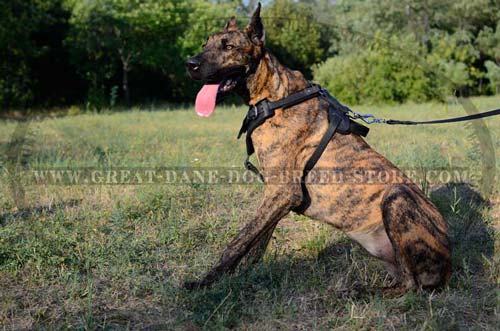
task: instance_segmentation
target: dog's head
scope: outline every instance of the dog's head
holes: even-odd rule
[[[225,94],[243,85],[247,76],[254,71],[261,58],[264,51],[265,34],[260,15],[260,2],[248,25],[243,29],[238,28],[235,17],[230,19],[222,31],[209,36],[203,46],[202,52],[188,59],[186,63],[187,71],[192,79],[206,81],[206,83],[197,95],[196,102],[196,111],[201,116],[209,116],[213,111],[218,100]]]

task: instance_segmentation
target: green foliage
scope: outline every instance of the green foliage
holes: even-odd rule
[[[5,0],[0,2],[0,108],[23,107],[29,105],[35,98],[37,83],[32,65],[38,59],[51,52],[50,44],[43,32],[49,29],[54,33],[58,33],[58,25],[63,15],[60,10],[61,0]]]
[[[72,27],[67,41],[67,45],[72,45],[75,59],[80,56],[81,67],[85,75],[91,79],[91,89],[98,89],[102,82],[110,79],[117,70],[122,70],[122,85],[125,98],[129,101],[128,73],[137,65],[158,69],[169,68],[167,74],[176,74],[175,69],[179,67],[180,62],[175,44],[175,38],[183,32],[184,8],[183,2],[178,0],[146,1],[111,0],[100,0],[89,2],[75,2],[72,8],[72,15],[70,21]],[[165,67],[166,62],[171,65]]]
[[[489,90],[483,88],[483,79],[486,75],[485,59],[496,60],[498,65],[500,37],[497,26],[499,1],[482,0],[477,2],[457,1],[450,5],[439,0],[416,1],[406,2],[390,0],[359,0],[355,1],[338,1],[331,14],[322,13],[321,22],[334,22],[339,33],[332,37],[331,44],[334,49],[331,53],[340,57],[335,60],[329,60],[323,65],[315,68],[315,79],[321,82],[326,82],[342,95],[347,95],[350,102],[375,102],[414,100],[441,99],[450,94],[468,95],[485,93]],[[373,44],[385,40],[387,51],[382,53],[380,49],[373,49]],[[372,80],[374,84],[373,88],[366,84],[366,80]],[[412,70],[414,66],[420,67],[416,71]],[[377,61],[377,57],[388,57]],[[390,57],[401,57],[396,59]]]
[[[85,108],[86,106],[86,110],[93,111],[99,111],[107,105],[107,98],[104,85],[98,85],[94,83],[89,87],[87,94]]]
[[[187,16],[185,24],[186,28],[184,34],[180,37],[178,42],[179,44],[181,53],[179,54],[181,58],[186,58],[196,53],[201,51],[201,47],[208,35],[222,30],[229,18],[237,14],[238,13],[234,3],[226,2],[215,5],[212,2],[201,0],[190,1],[188,8],[189,13]],[[238,24],[242,27],[247,23],[243,18]]]
[[[493,30],[491,27],[487,26],[482,30],[480,32],[477,38],[478,47],[481,52],[495,60],[498,63],[500,63],[500,20],[496,24],[496,30]]]
[[[5,0],[0,3],[0,105],[2,109],[77,103],[85,104],[87,108],[96,110],[109,106],[111,94],[113,103],[128,103],[163,99],[171,101],[191,100],[200,84],[190,80],[184,70],[184,60],[199,51],[207,35],[220,30],[230,16],[237,16],[239,25],[243,28],[258,1],[212,0],[97,0],[89,1],[67,0]],[[263,2],[262,14],[266,33],[267,46],[286,65],[310,76],[313,68],[318,80],[327,83],[339,97],[346,96],[350,102],[401,102],[407,100],[422,101],[442,98],[451,94],[469,95],[494,93],[498,91],[495,69],[500,63],[500,0],[458,0],[451,3],[435,0],[404,1],[384,0],[272,0]]]
[[[421,61],[419,54],[423,52],[422,48],[414,41],[406,40],[404,44],[395,38],[385,42],[374,39],[368,48],[362,49],[355,53],[343,54],[329,59],[323,63],[314,67],[314,76],[316,81],[326,88],[339,99],[351,104],[357,104],[363,102],[375,103],[392,102],[402,102],[406,100],[418,101],[434,99],[438,97],[433,81],[433,72],[428,69],[426,63]]]
[[[118,86],[114,86],[111,88],[110,95],[110,107],[112,107],[112,108],[116,105],[116,101],[118,96]]]
[[[486,61],[485,66],[487,69],[486,77],[489,79],[490,85],[493,90],[494,93],[500,93],[500,66],[491,61]]]
[[[298,69],[304,71],[310,70],[311,65],[318,62],[324,52],[320,47],[321,27],[315,20],[311,6],[305,4],[300,2],[297,3],[290,0],[276,0],[266,7],[263,14],[266,33],[266,41],[268,46],[277,57],[286,65],[294,69]]]
[[[453,34],[447,34],[443,32],[438,32],[434,34],[431,40],[433,46],[432,50],[427,56],[427,60],[431,66],[435,67],[438,73],[439,83],[443,95],[448,95],[467,90],[471,90],[475,87],[476,83],[483,75],[475,65],[479,57],[479,51],[473,46],[473,37],[471,33],[464,31],[459,31]]]

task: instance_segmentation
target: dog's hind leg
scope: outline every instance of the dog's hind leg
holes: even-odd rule
[[[257,254],[263,245],[266,246],[277,223],[293,208],[301,204],[302,194],[300,186],[296,185],[267,185],[264,195],[264,198],[254,218],[242,228],[236,238],[231,241],[224,250],[217,264],[198,282],[189,282],[184,285],[188,288],[194,288],[209,285],[217,280],[225,273],[233,271],[242,258],[247,254],[254,249]]]
[[[394,249],[396,263],[402,273],[405,288],[430,289],[442,286],[449,279],[451,272],[450,249],[447,234],[447,224],[436,208],[418,189],[404,185],[395,185],[386,192],[382,201],[382,214],[386,231]]]
[[[397,264],[395,257],[393,246],[387,234],[383,223],[382,223],[370,229],[366,229],[361,231],[354,231],[346,233],[349,237],[359,243],[369,253],[383,262],[388,272],[395,280],[399,281],[401,276]]]

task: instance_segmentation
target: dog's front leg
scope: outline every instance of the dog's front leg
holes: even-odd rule
[[[293,208],[297,206],[301,203],[302,195],[300,186],[296,185],[267,185],[265,191],[264,198],[256,214],[251,221],[244,226],[236,237],[228,244],[217,264],[198,282],[189,282],[184,285],[188,288],[193,288],[207,286],[219,279],[225,273],[233,271],[242,258],[251,251],[254,251],[258,258],[267,244],[277,223]]]
[[[242,263],[249,265],[259,262],[262,258],[267,248],[276,227],[277,223],[276,223],[271,227],[264,233],[259,237],[259,241],[253,245],[250,251],[246,255],[242,261]]]

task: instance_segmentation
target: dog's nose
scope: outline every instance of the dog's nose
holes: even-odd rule
[[[187,68],[192,71],[196,71],[199,70],[200,65],[200,61],[196,58],[194,57],[192,57],[187,60],[186,65]]]

